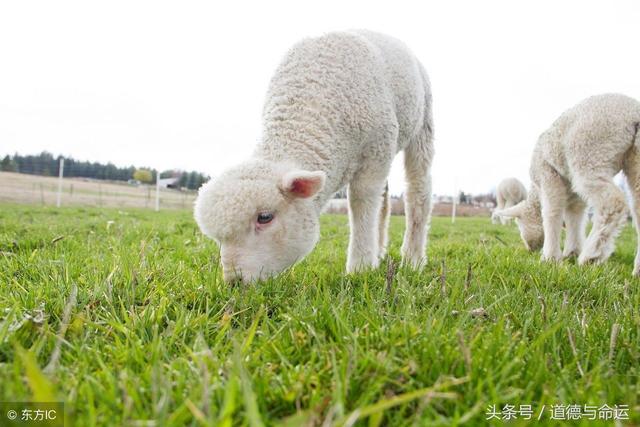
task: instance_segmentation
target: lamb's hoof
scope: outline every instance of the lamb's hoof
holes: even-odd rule
[[[425,256],[426,257],[412,258],[404,257],[402,262],[403,264],[408,266],[415,270],[419,270],[423,268],[427,265],[427,257]]]
[[[561,261],[562,258],[560,254],[542,254],[541,257],[541,261],[546,262],[557,262]]]
[[[364,271],[376,269],[379,264],[379,258],[374,261],[366,261],[362,260],[358,262],[348,262],[347,265],[346,270],[348,274],[359,273]]]
[[[605,258],[601,255],[590,253],[585,253],[583,252],[578,258],[578,264],[581,265],[593,264],[596,265],[600,264],[605,261]]]
[[[568,259],[571,258],[578,257],[580,253],[580,250],[578,249],[574,249],[572,250],[565,250],[562,255],[563,260],[564,259]]]

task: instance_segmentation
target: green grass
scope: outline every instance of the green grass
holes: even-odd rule
[[[222,283],[215,244],[200,234],[189,212],[64,208],[60,210],[0,205],[0,401],[65,400],[71,425],[323,425],[339,425],[357,420],[355,425],[485,425],[487,405],[532,405],[536,415],[545,404],[542,424],[553,424],[549,410],[553,404],[628,405],[631,422],[640,423],[640,291],[638,279],[630,277],[636,241],[631,225],[625,228],[613,257],[603,266],[577,267],[574,261],[541,265],[538,255],[525,252],[515,228],[490,225],[488,218],[460,219],[453,226],[448,218],[433,219],[427,268],[419,273],[400,268],[387,289],[385,266],[365,274],[346,276],[344,270],[348,231],[346,216],[323,216],[321,241],[309,258],[278,278],[258,285],[231,288]],[[391,218],[391,257],[398,262],[404,218]],[[58,362],[46,369],[65,325]],[[613,324],[621,325],[612,350],[610,344]],[[465,283],[469,264],[473,273],[468,288]],[[65,307],[69,308],[68,323],[63,322]],[[70,295],[77,288],[76,302]]]

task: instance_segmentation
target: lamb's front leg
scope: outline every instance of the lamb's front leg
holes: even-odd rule
[[[574,256],[578,256],[581,252],[585,236],[585,227],[586,223],[585,218],[585,214],[586,204],[576,194],[570,202],[565,212],[564,218],[566,227],[566,238],[564,246],[563,255],[564,258]]]
[[[562,213],[553,212],[553,211],[548,212],[542,211],[544,234],[544,244],[542,250],[542,261],[549,261],[560,260],[561,258],[560,240],[562,227]]]
[[[381,203],[380,196],[384,189],[385,182],[375,183],[357,181],[350,184],[348,190],[350,230],[350,237],[347,262],[347,272],[354,272],[377,267],[379,260],[379,227]]]
[[[544,233],[544,242],[542,250],[542,261],[549,261],[560,260],[562,256],[560,244],[564,210],[566,202],[565,191],[561,183],[557,183],[550,179],[541,190],[541,209]]]

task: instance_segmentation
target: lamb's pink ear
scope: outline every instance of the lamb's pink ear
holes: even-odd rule
[[[316,171],[294,170],[285,174],[282,179],[281,189],[287,194],[289,194],[294,197],[303,198],[307,198],[312,197],[318,193],[323,187],[325,182],[326,176],[325,172],[321,171]]]
[[[524,212],[525,202],[524,200],[516,205],[509,208],[504,209],[495,211],[494,214],[501,217],[510,218],[521,218]]]

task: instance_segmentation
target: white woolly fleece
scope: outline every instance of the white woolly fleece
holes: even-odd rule
[[[430,167],[433,153],[430,85],[423,67],[401,42],[390,37],[367,31],[347,31],[306,39],[295,45],[286,55],[272,78],[264,104],[262,137],[252,159],[222,174],[202,187],[195,205],[195,217],[202,231],[220,243],[226,279],[252,280],[274,274],[305,256],[313,247],[318,237],[318,217],[323,206],[339,190],[349,184],[351,235],[348,262],[349,272],[375,266],[385,250],[388,217],[383,208],[388,196],[382,197],[393,158],[401,150],[405,150],[408,187],[407,194],[408,227],[403,246],[404,259],[417,266],[425,261],[424,253],[430,212]],[[259,212],[273,214],[272,223],[255,225]]]
[[[530,171],[532,186],[526,201],[512,208],[503,210],[500,215],[517,217],[525,243],[531,248],[531,241],[544,240],[542,257],[546,260],[556,260],[566,256],[579,255],[579,263],[602,262],[610,256],[614,249],[614,241],[626,219],[627,208],[623,192],[613,183],[613,178],[621,169],[627,177],[634,205],[632,212],[637,230],[640,207],[640,102],[620,94],[605,94],[588,98],[561,115],[546,132],[541,135],[534,150]],[[594,223],[588,238],[584,242],[585,222],[585,209],[588,204],[594,207]],[[567,228],[567,234],[564,251],[560,250],[560,238],[563,220]],[[634,274],[640,274],[640,239],[634,267]]]

